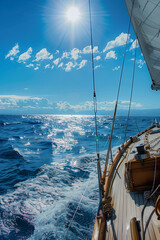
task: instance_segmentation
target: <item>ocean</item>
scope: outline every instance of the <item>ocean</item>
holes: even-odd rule
[[[93,228],[98,206],[99,198],[97,174],[94,116],[72,115],[5,115],[0,115],[0,216],[0,240],[19,240],[23,239],[38,240],[69,239],[67,240],[84,239],[91,239]],[[97,116],[98,128],[98,134],[101,164],[103,169],[108,145],[108,137],[111,131],[112,117],[108,116]],[[127,138],[138,134],[138,129],[142,130],[150,126],[154,119],[150,117],[130,117],[127,134]],[[126,123],[126,117],[117,117],[113,134],[112,149],[113,156],[118,147],[124,140],[124,131]]]

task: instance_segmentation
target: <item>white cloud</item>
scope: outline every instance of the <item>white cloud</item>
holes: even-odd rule
[[[21,51],[19,51],[19,47],[18,42],[9,52],[5,57],[5,59],[10,58],[10,60],[13,60],[16,55]]]
[[[58,66],[58,68],[61,68],[63,66],[63,62],[61,62]]]
[[[38,70],[39,68],[40,67],[35,67],[34,70]]]
[[[63,51],[62,59],[65,58],[69,58],[70,54],[70,53],[65,51],[64,53]]]
[[[59,50],[56,50],[55,54],[59,54]]]
[[[29,88],[25,88],[23,89],[27,91],[28,89]]]
[[[141,69],[145,63],[145,61],[141,59],[140,59],[136,61],[138,65],[138,69],[139,67]]]
[[[132,44],[129,50],[132,50],[136,48],[137,47],[138,49],[139,46],[137,38]]]
[[[126,100],[120,100],[119,103],[119,107],[123,109],[128,109],[128,106],[130,101]],[[142,104],[136,102],[132,102],[131,105],[132,108],[141,108],[142,106]]]
[[[46,48],[44,48],[40,50],[36,55],[36,56],[35,60],[32,61],[48,60],[49,60],[53,59],[53,55],[48,52]]]
[[[33,50],[32,50],[31,46],[27,51],[20,55],[18,59],[18,62],[24,62],[30,58]]]
[[[75,48],[73,49],[69,52],[65,51],[64,53],[63,51],[62,59],[65,58],[67,58],[68,60],[68,58],[76,60],[80,57],[79,55],[81,52],[79,49]]]
[[[87,45],[84,49],[83,47],[82,53],[84,54],[88,54],[92,52],[91,49],[91,45],[88,46]],[[93,53],[98,53],[99,51],[98,50],[98,46],[95,46],[93,49]]]
[[[112,58],[116,60],[117,58],[115,51],[110,51],[106,54],[105,59],[111,59]]]
[[[71,71],[71,70],[74,65],[72,62],[68,62],[66,65],[65,71],[67,72]]]
[[[67,72],[71,71],[71,69],[75,67],[77,64],[73,64],[73,62],[68,62],[66,65],[65,71]]]
[[[80,69],[84,67],[86,65],[87,61],[88,60],[82,60],[79,65],[78,69]]]
[[[58,58],[52,62],[56,65],[58,65],[60,61],[60,58]]]
[[[91,47],[90,45],[85,47],[84,46],[83,50],[80,50],[76,48],[73,49],[69,52],[65,51],[64,53],[63,51],[62,59],[65,58],[69,59],[67,58],[74,59],[76,61],[79,57],[80,59],[80,54],[90,54],[91,52]],[[98,46],[96,46],[93,48],[93,52],[96,53],[100,52],[98,50]],[[96,57],[96,60],[99,60],[100,55],[97,59]]]
[[[123,104],[129,104],[130,101],[128,100],[121,100],[120,103]]]
[[[101,65],[96,65],[95,68],[96,69],[101,67]]]
[[[31,63],[25,66],[29,68],[31,67],[33,67],[35,66]]]
[[[86,101],[85,103],[76,105],[69,104],[68,102],[59,102],[58,101],[57,106],[56,108],[61,111],[74,110],[74,111],[91,110],[93,109],[93,102],[91,101]]]
[[[116,71],[120,69],[120,66],[118,66],[114,68],[113,67],[112,71]]]
[[[106,47],[104,48],[103,52],[105,52],[110,49],[112,49],[116,47],[122,46],[126,44],[127,38],[128,36],[128,40],[130,38],[130,34],[128,35],[127,33],[123,33],[123,31],[119,36],[114,39],[116,40],[113,40],[107,43]],[[132,41],[134,40],[130,40],[130,42]]]
[[[115,106],[115,102],[116,102],[114,99],[113,101],[109,101],[97,102],[97,108],[102,111],[102,110],[105,111],[109,110],[113,110]]]
[[[99,60],[101,59],[101,56],[96,56],[94,59],[98,61]]]
[[[132,106],[135,108],[141,108],[142,106],[142,104],[134,102],[132,102],[131,105]]]
[[[77,60],[79,57],[80,50],[76,48],[75,48],[71,50],[71,59]]]
[[[50,68],[50,64],[47,64],[47,66],[46,64],[44,68],[46,69]]]
[[[66,110],[70,109],[70,104],[66,102],[58,102],[57,105],[57,109],[61,110],[65,110],[66,112]]]

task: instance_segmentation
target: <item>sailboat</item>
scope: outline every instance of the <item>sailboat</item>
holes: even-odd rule
[[[134,240],[143,239],[148,239],[152,240],[156,239],[160,239],[160,127],[158,123],[156,123],[127,140],[121,145],[111,162],[108,162],[109,154],[111,150],[112,131],[110,136],[110,142],[107,153],[106,162],[103,173],[101,173],[99,158],[97,161],[99,181],[100,202],[97,215],[95,221],[92,237],[92,240],[115,239],[121,240],[130,239]],[[151,86],[152,90],[160,90],[160,0],[125,0],[127,10],[145,60],[151,77],[152,82]],[[112,126],[113,131],[114,126],[114,121],[116,113],[116,105]]]

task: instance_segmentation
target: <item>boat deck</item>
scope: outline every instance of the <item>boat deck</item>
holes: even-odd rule
[[[151,148],[150,155],[159,155],[160,145],[160,133],[159,128],[155,128],[146,133],[145,133],[139,137],[139,141],[130,145],[129,150],[130,154],[126,155],[126,157],[122,157],[121,163],[115,174],[115,177],[110,195],[112,196],[114,213],[113,214],[112,219],[107,221],[106,234],[106,240],[112,239],[125,240],[125,239],[129,240],[131,239],[130,224],[130,220],[135,216],[137,220],[141,220],[141,213],[144,205],[146,201],[144,197],[144,192],[136,192],[130,193],[126,192],[124,175],[125,169],[125,162],[131,159],[134,155],[136,151],[136,146],[142,143],[150,144]],[[144,215],[143,219],[144,219],[145,239],[148,240],[160,239],[160,219],[159,221],[156,214],[154,211],[155,204],[158,194],[149,200],[146,209],[145,207]],[[150,216],[149,224],[146,224]],[[156,132],[152,131],[158,131]]]

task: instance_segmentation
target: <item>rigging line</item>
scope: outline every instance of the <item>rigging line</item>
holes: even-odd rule
[[[131,15],[128,28],[127,37],[126,41],[124,54],[123,59],[121,71],[119,83],[118,89],[116,102],[115,107],[113,119],[112,123],[112,127],[110,137],[109,144],[107,152],[105,167],[103,173],[103,178],[105,178],[105,176],[107,168],[109,156],[109,150],[110,152],[112,138],[114,126],[115,120],[117,109],[117,108],[119,97],[120,90],[122,78],[124,66],[126,54],[128,41],[129,39],[129,35],[131,24],[131,20],[133,12],[134,6],[134,4],[135,0],[134,0],[132,4]]]
[[[96,152],[99,153],[99,144],[97,140],[98,135],[97,122],[97,99],[96,94],[95,79],[94,64],[94,56],[93,41],[93,37],[92,24],[91,9],[91,5],[90,0],[89,1],[89,9],[90,25],[90,36],[91,46],[91,50],[92,66],[92,72],[93,88],[93,97],[94,107],[95,119],[95,123],[96,139]]]
[[[89,8],[89,12],[90,28],[90,32],[91,50],[92,65],[92,69],[93,87],[93,94],[94,112],[95,123],[96,139],[96,145],[97,163],[98,180],[99,190],[99,204],[97,216],[99,214],[99,210],[102,206],[102,199],[103,193],[101,185],[101,180],[102,176],[101,169],[100,161],[99,144],[98,134],[97,123],[97,99],[96,94],[95,79],[94,64],[94,60],[93,37],[92,23],[91,8],[91,0],[88,0]]]
[[[134,64],[133,68],[132,83],[131,90],[130,99],[128,113],[127,121],[125,129],[125,137],[124,141],[126,141],[126,136],[128,124],[130,114],[132,99],[133,91],[133,87],[134,83],[135,73],[136,59],[137,48],[138,40],[136,39],[135,53],[134,58]]]
[[[150,0],[147,0],[147,1],[144,6],[142,11],[144,11],[144,10],[146,7],[149,1]]]
[[[136,118],[135,121],[138,132],[140,132],[140,130],[137,123]]]
[[[156,36],[159,37],[160,32],[159,28],[157,33],[156,31],[156,33],[152,38],[150,41],[151,44],[152,42],[156,37]]]
[[[63,239],[65,240],[67,235],[72,223],[77,212],[78,211],[84,196],[86,192],[89,185],[90,181],[91,178],[90,178],[84,191],[79,202],[77,207],[70,222],[68,227],[66,231]]]
[[[143,22],[140,23],[139,27],[143,27],[142,26],[150,16],[155,10],[158,6],[160,2],[160,0],[156,5],[148,15]]]

